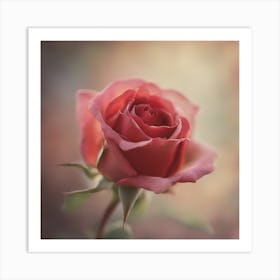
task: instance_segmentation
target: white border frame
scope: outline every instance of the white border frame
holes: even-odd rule
[[[228,279],[273,280],[280,279],[280,236],[279,147],[279,76],[279,36],[280,32],[279,17],[279,0],[220,0],[152,1],[115,1],[104,0],[100,1],[72,0],[57,1],[1,0],[0,5],[0,56],[1,73],[0,92],[1,148],[0,207],[0,280],[27,279],[31,280],[48,279],[86,280],[99,279],[107,280],[111,279],[120,280],[144,279],[203,280],[207,279],[224,280]],[[78,27],[95,26],[150,26],[155,25],[160,26],[215,27],[252,27],[253,65],[253,183],[252,224],[253,232],[252,249],[250,253],[226,253],[150,254],[100,254],[80,253],[72,254],[38,253],[34,254],[27,251],[27,141],[27,41],[26,28],[33,26],[74,26]]]
[[[28,101],[29,115],[28,121],[29,133],[29,150],[29,238],[28,247],[30,252],[162,252],[249,252],[251,248],[251,212],[252,160],[252,122],[251,59],[252,55],[251,42],[251,30],[246,28],[144,28],[28,28],[29,42],[28,58],[29,66],[29,97]],[[84,240],[76,239],[41,239],[41,224],[40,215],[41,207],[40,203],[41,199],[40,187],[41,183],[41,159],[40,155],[41,149],[40,145],[41,141],[41,114],[40,110],[41,106],[39,93],[41,88],[40,78],[41,60],[41,41],[123,41],[129,41],[216,41],[239,41],[240,80],[239,84],[240,142],[240,148],[239,165],[240,169],[239,188],[239,239],[227,239],[191,240],[187,239],[173,240],[156,239],[148,240],[100,240],[88,239]]]

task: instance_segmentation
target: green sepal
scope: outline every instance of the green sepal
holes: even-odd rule
[[[119,198],[122,204],[123,212],[123,227],[126,222],[128,217],[134,206],[137,200],[141,194],[143,190],[140,188],[124,186],[118,186],[118,190]]]
[[[96,162],[96,166],[98,166],[101,159],[101,158],[105,152],[105,149],[103,144],[97,156]]]
[[[152,197],[152,193],[149,191],[147,191],[143,190],[136,201],[132,211],[131,211],[130,215],[130,219],[133,219],[138,218],[146,214],[147,213],[150,206],[151,199]]]
[[[98,175],[99,174],[97,170],[98,169],[88,167],[82,164],[78,163],[62,163],[64,164],[59,164],[59,166],[70,167],[74,167],[80,169],[88,178],[92,179]]]
[[[112,187],[113,183],[109,181],[103,177],[99,176],[98,178],[95,178],[95,186],[91,188],[83,189],[65,193],[65,197],[62,209],[64,210],[62,211],[68,212],[72,211],[80,207],[85,201],[89,199],[89,198],[92,194],[103,190]]]

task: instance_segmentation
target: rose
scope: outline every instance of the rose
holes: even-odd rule
[[[178,182],[194,182],[203,176],[213,171],[213,162],[216,154],[207,147],[193,140],[193,133],[195,122],[195,116],[199,108],[180,93],[174,90],[163,90],[155,84],[138,79],[116,80],[99,93],[88,90],[79,90],[78,95],[78,114],[82,137],[81,144],[81,152],[86,163],[91,166],[96,167],[104,177],[115,182],[119,185],[142,188],[159,193],[166,192],[173,185]],[[104,149],[100,158],[98,156],[104,144]]]

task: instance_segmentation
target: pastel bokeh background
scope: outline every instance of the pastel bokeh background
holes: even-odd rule
[[[195,133],[195,138],[214,147],[218,154],[215,172],[200,179],[196,184],[190,183],[178,184],[173,189],[173,194],[150,194],[150,206],[143,214],[128,219],[133,229],[135,238],[150,238],[221,239],[238,238],[239,234],[239,88],[239,43],[235,41],[129,42],[125,41],[87,42],[43,41],[41,45],[41,167],[42,174],[41,185],[41,238],[86,238],[89,232],[96,227],[111,196],[104,191],[93,195],[80,209],[68,214],[62,212],[63,192],[70,191],[90,186],[90,182],[79,171],[72,168],[58,167],[60,163],[82,161],[79,148],[79,134],[76,115],[76,90],[81,89],[101,90],[112,80],[131,77],[140,78],[157,83],[161,88],[171,88],[181,91],[192,101],[200,106]],[[119,206],[111,221],[120,219],[122,210]]]

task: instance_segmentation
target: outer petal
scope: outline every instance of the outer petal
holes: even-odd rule
[[[190,142],[187,150],[186,157],[186,166],[183,171],[180,172],[180,177],[178,181],[181,182],[195,182],[200,178],[205,175],[210,173],[213,172],[214,168],[214,161],[216,157],[216,152],[215,152],[210,148],[206,146],[196,142]]]
[[[157,86],[150,83],[143,83],[138,89],[136,93],[136,104],[143,103],[147,103],[147,102],[154,105],[155,107],[163,109],[173,114],[176,114],[175,109],[171,101],[167,99],[162,96],[161,91]]]
[[[125,186],[140,187],[152,191],[156,193],[161,193],[165,192],[174,184],[178,182],[194,182],[205,175],[211,173],[214,169],[214,161],[216,157],[216,153],[208,147],[201,144],[195,142],[191,142],[188,147],[187,160],[186,166],[183,171],[178,172],[171,176],[166,178],[149,176],[137,176],[124,178],[119,180],[118,184]]]
[[[146,82],[140,79],[128,79],[124,80],[120,80],[113,82],[106,87],[101,93],[100,96],[102,100],[100,109],[102,114],[104,114],[106,110],[108,105],[116,98],[128,90],[136,89],[137,88],[141,86],[141,85]]]
[[[146,145],[142,147],[129,150],[123,152],[128,161],[139,174],[146,175],[162,177],[167,177],[174,159],[177,155],[177,152],[181,147],[180,143],[188,141],[186,138],[178,139],[170,139],[168,140],[160,138],[154,138],[151,142]],[[184,157],[184,154],[179,154],[183,157]]]
[[[180,115],[185,117],[189,122],[191,126],[191,129],[194,125],[195,118],[197,111],[198,113],[199,108],[198,106],[190,102],[184,95],[177,91],[173,90],[169,89],[171,90],[162,90],[162,97],[169,99],[173,103],[176,108],[176,110]]]
[[[186,151],[189,145],[189,140],[187,141],[182,141],[178,146],[175,154],[169,169],[167,175],[168,176],[170,176],[177,172],[182,166],[184,163]]]
[[[138,173],[133,169],[129,163],[125,158],[122,153],[114,142],[109,140],[107,143],[108,145],[108,149],[105,149],[99,161],[98,166],[99,171],[107,178],[115,182],[122,178],[130,176],[134,176]]]
[[[103,135],[100,124],[94,116],[90,113],[89,108],[89,104],[92,99],[96,96],[96,92],[88,90],[79,90],[77,94],[77,110],[79,126],[81,131],[81,152],[84,159],[87,164],[92,166],[96,166],[96,162],[98,154],[102,146]]]

